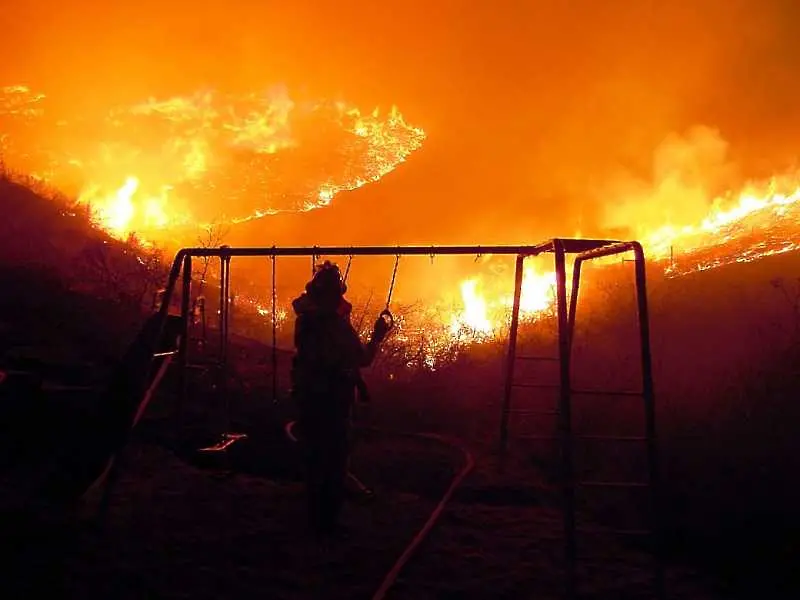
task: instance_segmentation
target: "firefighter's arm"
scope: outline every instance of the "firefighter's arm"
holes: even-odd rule
[[[377,353],[380,344],[375,337],[372,337],[365,347],[362,360],[362,366],[369,366],[373,361]]]
[[[370,339],[366,346],[363,366],[367,366],[372,363],[382,342],[390,330],[392,326],[384,317],[382,313],[375,322],[372,334]]]

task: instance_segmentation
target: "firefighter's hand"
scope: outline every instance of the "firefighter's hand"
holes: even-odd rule
[[[391,314],[384,310],[375,322],[373,330],[372,339],[379,343],[384,339],[393,326],[393,320],[391,320]]]

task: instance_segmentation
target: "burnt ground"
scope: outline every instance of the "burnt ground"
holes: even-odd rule
[[[389,592],[388,598],[560,598],[563,591],[561,525],[557,496],[542,464],[532,461],[532,449],[515,447],[503,474],[499,474],[490,441],[476,434],[496,418],[496,407],[470,401],[468,412],[442,403],[442,382],[375,390],[375,405],[361,424],[376,426],[380,431],[363,430],[357,438],[352,469],[378,493],[374,504],[350,503],[344,516],[345,537],[324,547],[312,542],[305,529],[300,463],[297,448],[286,440],[282,425],[292,417],[292,407],[282,393],[273,405],[266,362],[270,349],[238,338],[233,345],[236,376],[227,386],[232,428],[250,435],[223,455],[208,456],[196,450],[215,442],[226,421],[225,402],[212,390],[219,384],[212,374],[194,378],[189,405],[177,419],[171,378],[135,432],[124,458],[124,467],[105,521],[92,516],[96,494],[75,513],[35,515],[3,514],[4,574],[9,597],[196,598],[240,597],[309,598],[369,598],[436,505],[463,460],[460,451],[437,442],[398,433],[429,431],[459,434],[477,458],[477,465]],[[29,391],[45,382],[103,388],[113,368],[118,350],[132,335],[130,329],[103,327],[104,314],[68,295],[68,300],[38,319],[36,308],[16,311],[17,319],[4,321],[9,342],[2,363],[32,374]],[[586,598],[650,598],[651,562],[643,548],[605,536],[581,539],[580,588]],[[32,436],[92,436],[80,419],[87,406],[108,400],[100,394],[49,392],[38,408]],[[704,566],[692,567],[671,566],[668,579],[671,598],[731,598]],[[285,372],[287,357],[281,354],[278,366]],[[4,480],[4,494],[13,487],[13,480]]]
[[[97,519],[97,494],[91,495],[75,514],[14,520],[4,539],[16,558],[11,580],[20,592],[13,597],[31,597],[45,591],[50,597],[167,598],[273,597],[278,598],[369,598],[425,521],[464,460],[460,450],[439,442],[399,433],[417,429],[383,404],[363,424],[393,422],[393,431],[358,430],[352,469],[378,492],[373,503],[349,503],[344,516],[344,536],[325,545],[312,541],[305,528],[300,465],[297,448],[284,437],[281,425],[292,416],[290,403],[275,404],[260,391],[253,395],[238,394],[231,403],[232,429],[250,434],[224,454],[207,455],[196,450],[214,442],[221,423],[213,395],[197,393],[178,420],[172,396],[166,393],[154,404],[125,453],[123,466],[106,519]],[[502,475],[486,450],[470,442],[478,465],[453,498],[442,518],[389,592],[388,598],[560,598],[563,588],[561,553],[561,516],[552,487],[532,464],[512,454]],[[586,598],[650,598],[651,562],[643,550],[604,537],[584,540],[580,551],[592,555],[580,564],[580,588]],[[669,568],[670,597],[717,598],[712,581],[687,568]],[[164,383],[167,393],[174,381]]]

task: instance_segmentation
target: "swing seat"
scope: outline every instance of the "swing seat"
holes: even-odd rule
[[[300,443],[301,439],[296,428],[298,422],[294,421],[290,421],[285,424],[284,428],[284,432],[287,438],[293,443]]]
[[[221,435],[219,442],[211,446],[198,449],[197,451],[201,453],[217,453],[225,451],[238,441],[248,438],[247,434],[239,433],[226,432]]]
[[[124,449],[132,431],[141,419],[175,354],[179,329],[174,319],[155,314],[146,323],[123,357],[106,388],[92,391],[98,396],[85,403],[82,393],[72,400],[53,397],[54,392],[39,385],[27,390],[9,390],[6,400],[22,406],[31,405],[27,413],[13,414],[6,424],[11,439],[5,440],[20,460],[20,465],[8,464],[3,471],[3,497],[0,503],[2,511],[12,512],[37,507],[66,507],[72,505],[106,482],[116,458]],[[42,424],[43,432],[35,425]]]
[[[365,504],[370,503],[375,500],[376,496],[374,490],[366,485],[354,474],[348,470],[345,485],[346,494],[348,498],[354,501]]]

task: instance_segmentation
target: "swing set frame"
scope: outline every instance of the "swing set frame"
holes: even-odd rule
[[[660,565],[661,546],[659,498],[659,463],[657,454],[655,409],[644,250],[639,242],[599,239],[553,238],[535,245],[393,246],[333,246],[185,248],[178,251],[173,261],[160,310],[165,318],[180,278],[181,292],[181,334],[177,360],[180,385],[178,411],[185,403],[188,395],[187,376],[188,336],[190,319],[193,258],[219,258],[221,272],[219,323],[221,367],[226,368],[229,326],[231,259],[238,257],[265,257],[271,260],[272,342],[272,372],[273,400],[277,399],[276,296],[276,263],[278,257],[311,257],[313,271],[317,258],[324,256],[349,256],[347,271],[354,256],[396,256],[395,269],[392,276],[392,289],[397,271],[397,262],[401,256],[414,256],[503,255],[516,257],[511,318],[505,369],[499,432],[499,450],[501,461],[508,448],[515,366],[518,359],[517,352],[524,259],[549,253],[553,255],[556,281],[557,338],[559,370],[558,397],[558,437],[560,448],[561,491],[563,502],[567,595],[573,598],[576,556],[575,490],[571,409],[573,395],[591,393],[573,390],[570,365],[582,264],[595,259],[632,252],[634,266],[641,367],[641,391],[631,395],[641,396],[644,406],[644,436],[647,458],[647,475],[651,496],[654,550],[656,561]],[[567,297],[567,255],[573,256],[572,287]],[[655,587],[659,597],[663,592],[663,572],[659,565],[656,575]],[[220,392],[226,393],[224,382]]]

